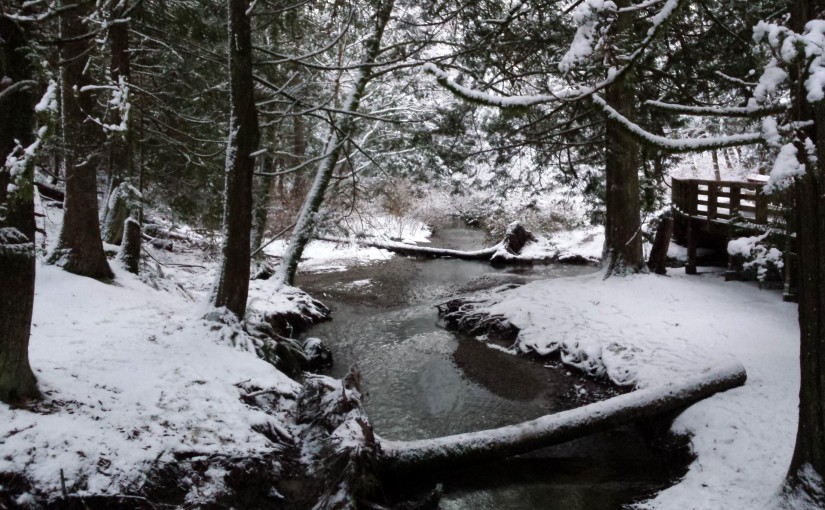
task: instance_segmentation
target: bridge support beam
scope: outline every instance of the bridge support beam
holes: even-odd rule
[[[697,236],[696,227],[692,218],[688,218],[687,223],[687,262],[685,268],[685,273],[688,274],[693,275],[697,274],[696,262],[697,242]]]

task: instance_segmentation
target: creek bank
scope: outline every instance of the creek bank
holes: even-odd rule
[[[431,438],[509,425],[615,396],[626,391],[587,376],[551,360],[505,354],[506,343],[494,345],[444,330],[433,305],[461,294],[559,276],[595,272],[591,267],[551,265],[492,267],[487,262],[395,257],[368,267],[355,267],[338,273],[298,274],[298,285],[325,300],[332,310],[333,321],[316,325],[307,333],[326,339],[336,358],[336,365],[324,373],[340,378],[347,375],[350,364],[359,364],[364,406],[376,433],[393,440]],[[613,510],[669,486],[684,473],[690,459],[686,439],[668,435],[669,419],[657,417],[644,426],[629,425],[505,461],[483,464],[470,470],[435,470],[395,479],[384,476],[378,480],[390,506],[409,499],[425,500],[440,483],[446,508],[534,508],[552,505],[538,495],[552,494],[555,508]],[[484,234],[461,227],[435,230],[434,242],[449,247],[449,240],[464,237],[453,249],[482,245]],[[480,478],[500,480],[487,486],[471,482],[470,471]],[[573,486],[585,487],[599,497],[580,498]],[[556,475],[545,477],[531,470],[539,466]],[[522,476],[500,477],[503,466]],[[573,468],[577,475],[563,474],[563,467]]]

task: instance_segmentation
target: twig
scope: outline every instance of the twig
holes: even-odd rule
[[[295,227],[294,221],[292,224],[286,227],[271,239],[265,243],[252,252],[250,256],[254,256],[261,251],[266,247],[279,238],[289,230]]]
[[[61,467],[60,472],[60,477],[61,489],[62,495],[64,500],[68,498],[68,494],[67,492],[65,479],[64,472],[64,471]]]
[[[165,267],[173,267],[194,268],[207,269],[206,267],[201,265],[183,264],[166,263],[162,262],[152,255],[149,251],[142,247],[143,252],[156,262],[161,265]]]

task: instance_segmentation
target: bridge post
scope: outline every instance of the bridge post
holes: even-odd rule
[[[687,262],[685,268],[685,273],[691,275],[697,274],[696,263],[697,239],[697,234],[693,218],[688,217],[687,222]]]

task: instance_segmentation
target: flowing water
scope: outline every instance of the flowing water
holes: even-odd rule
[[[596,270],[591,267],[556,265],[495,269],[486,263],[446,259],[422,260],[395,257],[390,260],[344,272],[298,276],[298,285],[323,299],[333,310],[333,320],[314,327],[308,335],[323,338],[334,354],[335,364],[328,374],[340,378],[355,364],[361,370],[365,406],[377,434],[388,439],[421,439],[513,424],[615,395],[615,389],[582,376],[557,362],[512,356],[475,339],[454,334],[442,328],[434,305],[456,294],[501,284],[576,275]],[[683,442],[675,446],[671,437],[663,442],[660,434],[642,433],[637,426],[595,435],[511,460],[435,475],[434,480],[444,483],[445,493],[439,508],[464,509],[617,509],[665,487],[683,474],[688,461]],[[438,230],[432,245],[458,249],[475,249],[485,244],[482,232],[455,225]]]

